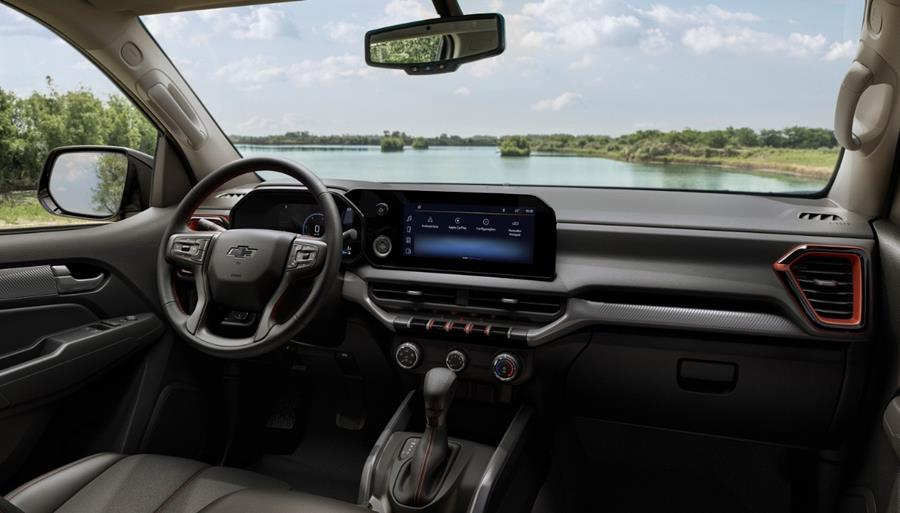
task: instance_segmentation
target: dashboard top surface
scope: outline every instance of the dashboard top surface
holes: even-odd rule
[[[483,193],[528,195],[538,197],[555,212],[557,223],[612,225],[805,235],[811,236],[872,239],[873,235],[868,218],[844,209],[827,198],[808,198],[719,193],[625,189],[444,184],[390,184],[343,180],[326,180],[326,184],[336,192],[345,193],[356,190],[397,191],[426,191],[436,193]],[[252,187],[222,191],[205,202],[201,210],[229,211]],[[301,188],[296,184],[269,182],[261,184],[256,188],[282,187]],[[827,214],[838,218],[821,219],[820,214]]]

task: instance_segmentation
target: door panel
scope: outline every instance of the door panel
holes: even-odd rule
[[[90,383],[102,383],[119,366],[143,357],[140,351],[158,342],[165,333],[156,291],[156,263],[158,244],[170,211],[165,209],[150,209],[125,220],[114,223],[66,230],[0,234],[0,407],[0,488],[6,489],[50,424],[61,401]],[[113,396],[126,393],[113,387],[95,386]],[[79,394],[73,400],[90,401],[95,398]]]

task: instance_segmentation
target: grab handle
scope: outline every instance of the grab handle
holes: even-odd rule
[[[839,91],[834,124],[835,128],[834,135],[839,144],[848,150],[852,151],[860,149],[862,145],[860,137],[852,132],[854,116],[862,94],[873,83],[874,75],[871,69],[858,61],[854,61],[844,78]]]

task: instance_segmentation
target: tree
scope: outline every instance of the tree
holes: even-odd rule
[[[402,152],[404,148],[404,142],[402,138],[398,137],[388,136],[381,139],[380,146],[382,152]]]
[[[428,141],[422,137],[415,137],[412,142],[412,149],[428,149],[429,145]]]
[[[516,157],[529,156],[531,151],[530,143],[527,137],[521,136],[508,136],[501,139],[500,144],[500,152],[502,157]]]

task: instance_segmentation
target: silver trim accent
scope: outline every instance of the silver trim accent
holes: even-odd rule
[[[532,410],[530,406],[524,404],[518,411],[500,441],[486,467],[481,480],[469,505],[466,513],[484,513],[490,500],[493,487],[505,468],[511,455],[517,450],[523,434],[532,416]]]
[[[416,344],[409,342],[404,342],[397,348],[394,354],[395,360],[398,365],[405,370],[409,370],[414,368],[420,363],[421,357],[421,353],[419,348]],[[415,362],[410,366],[405,365],[400,361],[398,356],[400,351],[405,348],[411,349],[415,355]]]
[[[553,322],[527,331],[527,344],[532,347],[539,346],[586,327],[607,325],[663,328],[670,329],[789,338],[809,338],[808,334],[790,319],[780,314],[665,306],[597,302],[571,297],[567,302],[564,314]],[[391,331],[395,331],[394,321],[398,319],[405,325],[411,317],[393,314],[376,305],[369,296],[366,282],[360,276],[348,271],[344,275],[343,297],[362,306]]]
[[[510,382],[516,379],[521,371],[521,363],[518,357],[510,353],[504,352],[497,355],[493,360],[491,366],[491,372],[496,379],[502,382]],[[501,359],[509,361],[512,361],[515,367],[515,371],[512,376],[505,378],[497,375],[495,368],[497,363]]]
[[[415,391],[409,391],[383,430],[373,446],[365,462],[361,477],[358,499],[358,504],[366,504],[371,502],[372,486],[372,481],[375,470],[376,464],[383,455],[384,448],[391,435],[396,432],[404,430],[409,423],[412,413],[412,408],[411,404]]]
[[[782,337],[807,337],[806,333],[788,318],[776,314],[693,308],[596,302],[573,298],[568,301],[564,315],[555,321],[545,326],[528,330],[527,339],[529,346],[536,346],[553,340],[582,328],[594,325],[613,325],[643,327],[652,327],[682,330],[695,330],[711,332],[760,335]]]
[[[461,371],[465,370],[468,364],[468,359],[466,355],[462,350],[455,349],[448,352],[445,358],[445,364],[447,368],[456,373],[463,372]],[[452,368],[449,362],[451,355],[455,354],[459,355],[462,360],[462,366],[458,369]]]

